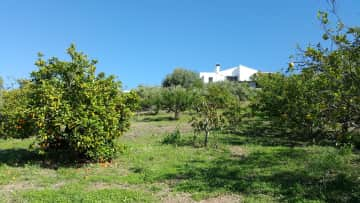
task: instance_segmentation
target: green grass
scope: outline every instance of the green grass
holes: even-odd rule
[[[83,191],[83,187],[69,187],[62,188],[57,190],[49,189],[35,191],[19,192],[15,201],[24,202],[22,201],[29,202],[152,202],[153,200],[151,194],[146,193],[142,192],[122,189],[103,189],[92,191]]]
[[[360,157],[358,153],[347,150],[341,150],[327,146],[313,146],[282,139],[278,139],[265,136],[259,137],[252,137],[248,135],[220,134],[212,134],[210,141],[210,147],[206,148],[199,147],[203,137],[198,137],[193,145],[193,136],[186,120],[186,116],[179,121],[164,118],[169,114],[161,114],[156,116],[143,116],[136,119],[130,132],[121,138],[119,142],[126,145],[126,151],[112,162],[107,164],[55,164],[27,148],[34,141],[30,139],[20,140],[13,139],[7,140],[0,140],[0,202],[159,202],[173,198],[176,201],[185,201],[190,199],[176,199],[182,196],[195,200],[232,197],[231,201],[250,202],[360,202]],[[163,138],[169,133],[178,127],[183,132],[178,143],[170,144],[162,144]]]

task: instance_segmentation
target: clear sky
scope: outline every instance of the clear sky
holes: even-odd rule
[[[56,56],[62,59],[67,59],[65,52],[70,43],[75,43],[78,49],[84,52],[90,57],[99,60],[98,71],[116,75],[123,83],[125,89],[133,88],[140,84],[151,85],[160,84],[163,78],[176,67],[183,67],[197,71],[212,71],[216,63],[220,63],[224,69],[241,64],[264,71],[279,71],[287,65],[289,55],[296,54],[296,44],[304,46],[310,43],[318,43],[321,39],[321,28],[316,16],[318,9],[327,9],[325,0],[112,0],[2,0],[0,6],[0,74],[8,85],[16,78],[28,77],[30,72],[37,68],[33,65],[39,51],[44,53],[46,57]],[[344,22],[349,25],[359,25],[360,17],[360,0],[338,0],[338,11]]]

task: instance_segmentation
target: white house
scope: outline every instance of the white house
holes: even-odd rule
[[[216,72],[200,72],[200,77],[204,83],[208,83],[222,81],[228,80],[229,81],[250,82],[252,81],[251,78],[254,74],[258,72],[259,71],[242,65],[241,65],[231,68],[224,70],[220,70],[221,68],[219,64],[216,64],[215,71]]]

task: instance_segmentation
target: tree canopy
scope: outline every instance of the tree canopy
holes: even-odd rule
[[[162,84],[163,87],[180,86],[187,89],[196,87],[200,87],[202,86],[202,82],[197,73],[193,71],[181,68],[176,68],[172,73],[167,75],[163,81]]]
[[[97,61],[88,59],[86,55],[80,52],[76,51],[75,46],[72,45],[66,50],[72,60],[68,61],[62,61],[57,58],[53,57],[46,61],[40,56],[36,63],[38,70],[31,73],[31,88],[29,108],[31,116],[34,118],[38,133],[39,146],[46,152],[48,151],[67,150],[74,153],[78,157],[82,157],[90,160],[99,161],[104,161],[109,160],[115,155],[117,147],[114,140],[129,128],[129,119],[133,106],[126,103],[133,100],[129,97],[135,96],[132,94],[125,94],[121,92],[121,85],[120,81],[116,81],[114,76],[107,76],[103,73],[95,74],[96,66]]]

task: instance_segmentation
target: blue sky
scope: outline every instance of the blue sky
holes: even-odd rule
[[[163,78],[176,67],[183,67],[197,71],[212,71],[216,63],[220,63],[224,69],[240,64],[266,71],[279,71],[286,66],[289,56],[296,53],[296,44],[304,46],[310,43],[318,43],[321,39],[321,29],[316,17],[317,10],[327,8],[324,0],[202,0],[115,0],[111,1],[89,0],[60,0],[2,0],[0,6],[0,74],[9,86],[14,79],[28,77],[30,72],[37,69],[34,65],[38,51],[44,53],[46,57],[56,56],[62,59],[68,59],[65,52],[70,43],[75,43],[77,48],[98,61],[98,71],[116,75],[123,83],[125,89],[133,88],[140,84],[151,85],[160,84]],[[360,15],[360,0],[338,0],[338,11],[344,22],[349,25],[359,25]]]

